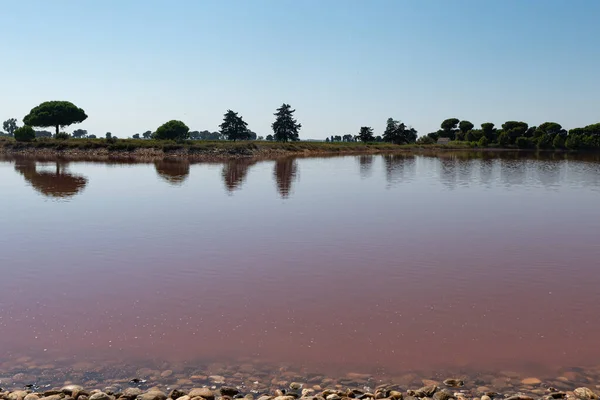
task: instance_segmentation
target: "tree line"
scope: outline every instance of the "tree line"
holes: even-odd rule
[[[33,108],[23,119],[24,126],[18,127],[16,118],[11,118],[3,122],[3,129],[7,132],[5,135],[13,137],[18,141],[26,142],[31,141],[38,137],[52,137],[56,139],[85,138],[95,139],[96,135],[89,135],[87,131],[82,129],[75,129],[71,135],[60,131],[61,128],[85,121],[88,117],[84,110],[67,101],[47,101]],[[264,139],[248,128],[248,124],[238,113],[231,110],[227,110],[217,132],[201,131],[191,131],[186,124],[178,120],[171,120],[158,127],[155,132],[147,131],[141,134],[137,133],[133,135],[133,139],[180,140],[259,140]],[[295,110],[288,104],[283,103],[275,112],[275,120],[272,124],[273,134],[267,135],[267,140],[272,140],[284,142],[299,140],[299,132],[302,126],[294,117]],[[36,131],[33,127],[52,127],[56,130],[54,134],[48,131]],[[118,139],[107,131],[105,138],[112,141]]]
[[[507,121],[497,128],[494,123],[485,122],[477,129],[471,121],[452,118],[444,120],[440,125],[440,129],[420,137],[415,129],[396,119],[388,118],[384,132],[380,135],[375,136],[373,128],[368,126],[361,127],[357,134],[334,135],[327,138],[325,142],[386,142],[401,145],[414,143],[424,145],[437,143],[442,139],[446,142],[467,143],[473,147],[489,147],[555,149],[600,149],[600,123],[572,129],[568,131],[556,122],[545,122],[536,127],[521,121]],[[227,110],[217,132],[203,131],[191,131],[183,121],[170,120],[153,131],[133,134],[133,139],[181,140],[262,140],[287,142],[300,140],[299,133],[302,126],[294,117],[295,110],[288,104],[283,103],[274,113],[275,119],[271,126],[273,133],[263,137],[250,130],[244,118],[233,110]],[[60,128],[82,122],[88,118],[84,110],[67,101],[49,101],[34,107],[23,119],[24,126],[18,127],[16,118],[11,118],[3,122],[3,128],[7,136],[11,136],[20,141],[30,141],[38,137],[53,137],[57,139],[78,138],[97,138],[82,129],[76,129],[70,134],[61,132]],[[46,130],[36,131],[33,127],[51,127],[55,130],[54,134]],[[109,132],[104,137],[113,141],[118,139]]]

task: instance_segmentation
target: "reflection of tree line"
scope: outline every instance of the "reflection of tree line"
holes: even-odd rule
[[[517,185],[525,183],[529,172],[535,172],[536,181],[545,186],[551,186],[560,182],[562,161],[568,160],[597,162],[589,166],[591,174],[585,174],[585,179],[594,184],[600,180],[595,178],[600,169],[600,155],[596,154],[537,153],[539,154],[507,152],[469,152],[464,151],[426,154],[419,155],[424,163],[434,163],[438,171],[440,181],[449,188],[468,184],[476,179],[484,185],[490,184],[495,178],[494,170],[498,172],[497,180],[506,185]],[[68,168],[69,162],[62,160],[49,161],[53,166],[52,170],[38,168],[38,161],[31,159],[15,159],[15,170],[22,175],[33,188],[45,196],[57,198],[69,198],[82,191],[89,181],[86,177],[70,172]],[[371,177],[374,161],[379,158],[382,160],[386,179],[389,185],[411,181],[416,175],[417,156],[413,154],[386,154],[381,156],[363,155],[357,157],[361,178]],[[230,193],[240,189],[245,181],[251,167],[261,161],[256,159],[242,158],[216,163],[223,165],[221,174],[226,190]],[[278,192],[283,199],[289,197],[293,184],[298,175],[298,165],[297,158],[288,157],[275,160],[273,166],[273,176]],[[190,173],[190,161],[168,158],[154,162],[155,170],[160,177],[170,184],[176,186],[182,185],[187,179]],[[139,161],[111,161],[103,160],[97,162],[111,165],[136,164]],[[532,163],[527,160],[545,161],[541,163]],[[589,178],[594,174],[594,179]]]

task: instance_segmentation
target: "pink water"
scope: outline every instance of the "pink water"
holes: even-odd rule
[[[446,154],[442,157],[372,156],[201,164],[166,162],[148,164],[14,160],[0,161],[2,208],[0,215],[0,357],[27,355],[79,359],[162,359],[170,361],[218,360],[233,362],[246,357],[316,368],[399,371],[417,368],[489,368],[537,371],[541,369],[593,365],[600,356],[600,207],[600,164],[596,158],[567,156],[459,155]]]

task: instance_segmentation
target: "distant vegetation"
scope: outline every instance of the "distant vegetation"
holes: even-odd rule
[[[257,135],[237,112],[227,110],[217,132],[203,131],[191,131],[184,122],[175,120],[168,121],[153,131],[132,134],[133,139],[119,140],[109,132],[101,139],[94,140],[97,136],[82,129],[76,129],[71,133],[61,132],[60,129],[86,120],[87,116],[84,110],[67,101],[47,101],[35,107],[23,119],[24,126],[19,128],[16,118],[10,118],[3,122],[1,136],[6,136],[21,142],[32,142],[31,146],[46,147],[78,147],[122,149],[131,150],[140,147],[168,148],[174,146],[160,141],[174,141],[179,146],[191,146],[193,141],[255,141],[300,142],[299,132],[302,126],[294,117],[295,110],[288,104],[283,104],[274,112],[275,120],[272,124],[272,133],[265,137]],[[332,135],[326,139],[324,144],[332,145],[336,142],[361,142],[372,146],[379,143],[425,146],[438,145],[455,148],[467,147],[476,148],[554,149],[585,150],[600,149],[600,123],[572,129],[568,131],[556,122],[546,122],[535,127],[521,121],[507,121],[497,128],[492,122],[482,123],[479,129],[470,121],[451,118],[444,120],[437,131],[419,137],[415,129],[396,119],[389,118],[381,135],[376,135],[372,127],[362,126],[356,134]],[[53,127],[56,133],[44,130],[34,130],[33,127]],[[88,140],[84,143],[70,144],[71,140]],[[59,146],[50,144],[54,140],[64,142]]]

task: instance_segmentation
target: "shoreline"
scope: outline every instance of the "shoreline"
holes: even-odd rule
[[[185,372],[171,369],[142,367],[137,369],[114,370],[110,371],[96,365],[85,368],[71,368],[68,374],[62,374],[47,364],[45,372],[34,368],[13,370],[13,377],[0,374],[3,386],[0,390],[0,399],[7,400],[220,400],[244,399],[249,400],[349,400],[353,399],[370,400],[380,399],[401,400],[550,400],[558,399],[597,400],[600,393],[600,378],[597,372],[586,374],[582,371],[568,371],[562,376],[551,379],[540,379],[534,376],[524,376],[509,372],[499,372],[493,375],[439,375],[425,377],[411,372],[399,377],[379,379],[370,374],[358,373],[347,373],[342,376],[333,378],[325,375],[302,372],[287,368],[271,370],[249,368],[249,365],[189,369]]]
[[[539,154],[591,154],[587,152],[576,152],[565,150],[554,150],[499,148],[482,148],[457,145],[404,145],[348,143],[337,144],[308,142],[278,143],[270,142],[209,142],[178,145],[170,143],[159,146],[148,146],[129,143],[131,139],[124,140],[115,147],[108,146],[104,143],[98,147],[96,142],[91,144],[80,139],[74,139],[61,143],[52,143],[54,146],[41,146],[37,143],[0,143],[0,155],[11,157],[50,157],[72,159],[83,159],[90,158],[112,160],[129,160],[133,159],[150,161],[168,158],[193,161],[224,161],[236,159],[273,159],[285,157],[323,157],[373,155],[421,155],[474,152],[489,154],[498,153]]]

